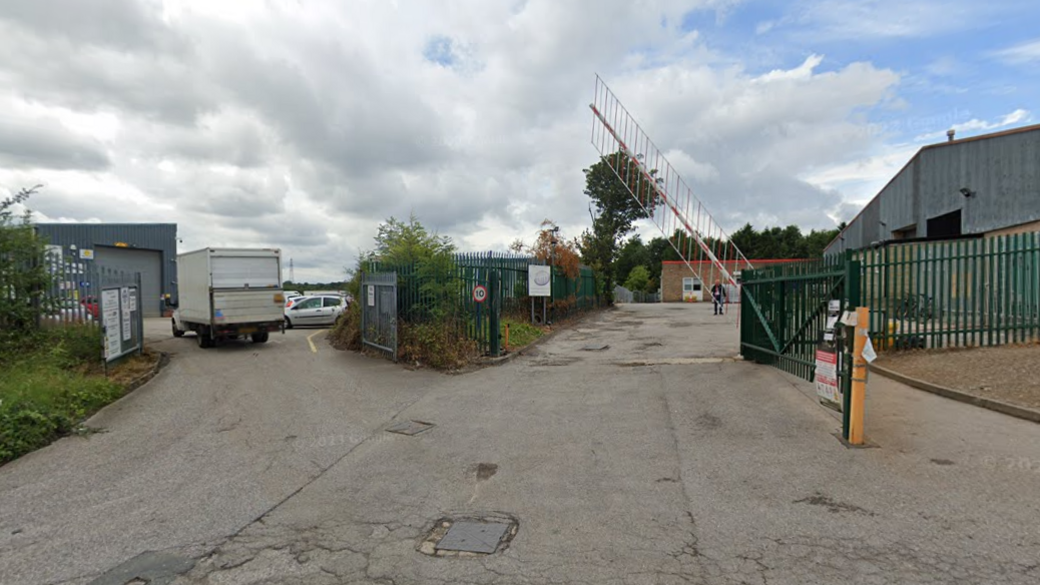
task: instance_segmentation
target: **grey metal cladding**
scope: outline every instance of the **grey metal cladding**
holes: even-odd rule
[[[828,246],[827,254],[847,249],[858,249],[869,246],[872,242],[893,239],[892,232],[916,225],[918,237],[928,236],[926,229],[928,219],[959,210],[962,214],[962,233],[979,234],[1040,220],[1040,125],[1007,132],[926,146],[897,174],[850,224],[842,235]],[[968,190],[972,195],[965,198],[961,189]]]

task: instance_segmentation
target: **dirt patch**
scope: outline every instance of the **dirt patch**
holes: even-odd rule
[[[109,379],[114,382],[127,388],[153,372],[156,364],[161,358],[161,353],[146,348],[141,355],[135,355],[127,358],[119,363],[109,371]]]
[[[1040,376],[1040,344],[1029,345],[918,351],[886,354],[877,361],[878,365],[909,377],[974,395],[1040,411],[1040,384],[1036,384]]]

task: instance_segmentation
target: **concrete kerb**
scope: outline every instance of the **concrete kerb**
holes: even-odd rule
[[[1040,424],[1040,411],[1034,410],[1000,401],[977,396],[964,392],[910,377],[880,366],[870,365],[869,370],[885,377],[912,387],[921,390],[936,394],[957,401],[989,409],[1004,414]]]

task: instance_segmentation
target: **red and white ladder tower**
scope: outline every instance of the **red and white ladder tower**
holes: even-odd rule
[[[594,114],[592,142],[601,156],[673,247],[694,275],[708,288],[717,279],[734,287],[740,288],[735,272],[753,268],[744,255],[709,213],[702,203],[601,78],[597,74],[595,99],[590,106]],[[710,267],[707,275],[699,268],[705,265]],[[684,233],[686,237],[677,239],[676,232]]]

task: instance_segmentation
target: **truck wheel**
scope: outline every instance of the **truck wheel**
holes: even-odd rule
[[[255,333],[251,335],[253,343],[266,343],[269,338],[269,332],[261,332],[259,333]]]
[[[293,325],[291,321],[288,317],[284,318],[285,325],[285,329],[292,329]]]
[[[172,333],[174,337],[179,338],[183,336],[184,335],[184,331],[182,331],[177,328],[175,320],[171,319],[172,329]]]
[[[208,332],[203,329],[198,329],[200,330],[196,330],[196,336],[199,348],[210,348],[214,346],[213,340],[209,337]]]

